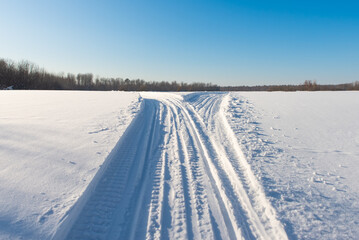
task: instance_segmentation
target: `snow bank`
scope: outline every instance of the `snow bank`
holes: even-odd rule
[[[138,111],[140,107],[139,93],[111,92],[44,91],[2,91],[0,97],[0,238],[23,239],[39,239],[50,238],[60,224],[61,219],[81,195]]]
[[[359,185],[357,179],[357,175],[359,171],[359,100],[359,92],[304,92],[286,93],[282,92],[270,93],[258,92],[256,93],[232,93],[227,104],[227,118],[236,134],[238,140],[255,173],[261,180],[266,192],[280,216],[280,220],[284,223],[288,236],[292,239],[348,239],[357,237],[359,233]]]

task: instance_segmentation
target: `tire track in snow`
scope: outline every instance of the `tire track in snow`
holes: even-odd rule
[[[130,196],[130,206],[127,210],[124,229],[119,235],[116,225],[113,229],[110,236],[110,239],[141,239],[147,235],[144,229],[137,226],[146,226],[147,222],[145,222],[148,213],[147,206],[149,203],[152,193],[152,198],[158,198],[156,191],[150,191],[153,186],[153,181],[158,181],[160,172],[156,171],[156,166],[161,163],[156,163],[157,159],[155,154],[158,154],[158,147],[162,143],[158,141],[160,133],[159,125],[162,114],[161,108],[156,103],[154,110],[150,119],[152,119],[151,126],[148,139],[146,143],[143,147],[146,147],[145,155],[141,156],[141,161],[138,167],[135,180],[136,186],[133,193],[128,195]],[[147,100],[153,104],[154,100]],[[156,159],[156,162],[151,160]]]
[[[177,103],[181,109],[183,113],[184,118],[187,125],[188,132],[192,142],[201,159],[200,166],[205,172],[205,185],[207,192],[209,195],[209,202],[210,208],[217,225],[219,226],[221,237],[225,239],[239,239],[243,237],[241,231],[234,222],[235,222],[235,218],[233,214],[233,207],[226,194],[223,190],[224,186],[221,181],[221,177],[219,173],[218,174],[218,169],[214,166],[215,162],[211,159],[208,148],[205,143],[209,144],[201,138],[201,130],[204,130],[198,128],[189,113],[187,108],[184,107],[182,103]]]
[[[170,228],[164,228],[164,236],[173,239],[180,239],[187,238],[188,230],[188,226],[191,226],[191,221],[188,221],[188,207],[186,203],[188,201],[188,197],[185,190],[186,186],[186,180],[183,178],[184,174],[181,167],[181,160],[180,162],[181,155],[176,137],[177,131],[175,120],[176,115],[174,115],[172,109],[165,105],[167,109],[168,115],[167,127],[169,130],[168,134],[169,138],[168,148],[164,150],[168,158],[168,179],[166,179],[166,183],[169,187],[168,198],[169,212],[164,209],[163,213],[171,216],[163,219],[163,225],[166,222],[171,222]]]
[[[212,145],[213,149],[218,156],[220,161],[217,166],[219,171],[226,174],[229,181],[225,186],[227,191],[232,188],[237,197],[231,199],[233,204],[237,208],[243,207],[243,213],[237,212],[237,221],[241,223],[241,219],[245,219],[250,225],[244,228],[245,232],[246,238],[277,239],[288,239],[283,227],[276,217],[274,209],[266,198],[263,189],[254,175],[239,146],[225,117],[224,110],[225,106],[221,103],[221,99],[216,95],[211,102],[205,101],[206,106],[202,106],[202,102],[195,102],[191,103],[196,107],[189,106],[189,111],[198,123],[200,129],[208,125],[208,131],[213,131],[208,136],[208,142],[212,142],[208,146]],[[203,118],[193,109],[195,108],[204,115],[208,115],[208,111],[210,111],[209,118]],[[224,103],[228,102],[228,98],[226,95]],[[221,179],[225,181],[226,177],[222,175]],[[242,220],[242,228],[244,223]]]
[[[204,192],[203,173],[200,168],[198,161],[199,161],[197,154],[193,145],[189,140],[190,136],[184,120],[179,113],[181,109],[167,102],[176,118],[176,120],[173,124],[176,128],[177,148],[179,152],[181,152],[182,157],[180,158],[182,166],[183,178],[184,185],[187,193],[186,198],[187,219],[191,221],[192,229],[188,229],[188,238],[203,239],[209,239],[213,238],[210,219],[210,214],[206,196]]]
[[[156,146],[161,142],[160,129],[158,129],[159,121],[159,105],[158,101],[145,99],[143,109],[120,141],[120,145],[115,149],[112,157],[101,177],[89,196],[87,201],[68,234],[62,237],[66,239],[115,239],[126,234],[126,238],[130,237],[135,235],[133,227],[129,222],[134,223],[138,220],[139,214],[133,206],[138,207],[146,200],[142,198],[144,194],[142,181],[149,175],[153,175],[151,170],[156,163],[157,158],[150,158],[158,152],[153,150],[153,141],[156,140]],[[145,184],[151,188],[152,181],[146,181]],[[131,216],[131,222],[127,216]],[[135,199],[139,199],[139,201],[132,201]],[[153,139],[155,135],[158,139]],[[156,134],[155,127],[158,131]]]
[[[161,239],[161,230],[167,226],[163,224],[162,218],[163,219],[162,213],[164,208],[166,208],[166,202],[164,205],[164,200],[168,193],[168,187],[165,187],[164,183],[168,176],[168,157],[165,151],[162,151],[160,160],[157,164],[155,171],[156,174],[154,178],[154,182],[153,186],[148,218],[146,239]],[[166,149],[169,142],[169,137],[168,139],[169,134],[166,134],[164,138],[164,149]],[[163,116],[166,116],[166,113],[163,113]],[[161,105],[162,110],[164,105]],[[163,117],[161,120],[164,122]]]
[[[263,226],[262,231],[265,231],[268,237],[272,239],[286,239],[288,238],[283,226],[277,218],[276,213],[270,202],[266,197],[262,186],[257,179],[254,174],[249,163],[244,155],[232,129],[227,121],[225,111],[228,105],[229,95],[226,95],[219,106],[218,114],[218,118],[213,118],[221,129],[225,131],[217,131],[216,136],[223,142],[227,139],[229,143],[223,145],[229,157],[228,160],[229,167],[231,174],[237,174],[238,179],[242,179],[244,189],[248,197],[247,201],[253,206],[253,213],[254,217],[258,216],[258,220]]]
[[[224,112],[228,96],[222,104],[223,94],[201,94],[185,97],[185,101],[175,94],[150,94],[144,98],[142,110],[120,142],[106,168],[100,177],[83,208],[79,209],[80,213],[70,231],[64,238],[69,239],[238,239],[287,239],[283,227],[277,219],[274,211],[244,157],[226,119]]]

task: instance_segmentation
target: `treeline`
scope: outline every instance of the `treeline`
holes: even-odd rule
[[[111,90],[134,91],[219,91],[221,87],[208,83],[187,83],[167,82],[163,81],[159,82],[151,81],[153,82],[146,81],[139,79],[134,80],[118,78],[106,78],[94,77],[92,73],[79,74],[75,75],[70,73],[66,74],[57,74],[49,73],[35,64],[28,61],[22,61],[17,63],[9,60],[0,59],[0,89],[5,89],[10,87],[14,89],[51,90],[98,90],[107,91]]]
[[[167,82],[163,81],[159,82],[154,81],[150,82],[139,79],[134,80],[118,78],[110,78],[94,77],[92,73],[78,74],[57,74],[49,73],[35,64],[28,61],[22,61],[17,63],[10,60],[0,59],[0,90],[8,88],[15,89],[50,90],[96,90],[107,91],[111,90],[132,91],[336,91],[359,90],[359,81],[352,83],[332,85],[320,85],[313,81],[308,80],[299,85],[272,85],[250,86],[234,86],[222,87],[208,83],[187,83]]]
[[[344,91],[359,90],[359,81],[353,82],[355,83],[350,83],[331,85],[320,85],[315,82],[317,81],[306,80],[303,84],[297,85],[272,85],[250,86],[236,86],[220,87],[221,92],[222,91]]]

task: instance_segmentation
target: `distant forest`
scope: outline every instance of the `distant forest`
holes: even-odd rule
[[[333,85],[319,85],[314,81],[306,80],[303,84],[297,85],[280,85],[258,86],[233,86],[223,87],[209,83],[187,83],[169,82],[163,81],[159,82],[153,81],[145,81],[141,79],[130,80],[130,79],[94,77],[92,73],[80,73],[76,75],[71,73],[63,74],[58,74],[50,73],[33,63],[26,61],[15,62],[10,60],[0,59],[0,89],[20,89],[43,90],[94,90],[107,91],[111,90],[130,91],[327,91],[350,90],[359,90],[359,81],[352,83]]]
[[[359,90],[359,81],[353,82],[355,83],[350,83],[331,85],[321,85],[316,83],[316,81],[306,80],[303,84],[297,85],[272,85],[250,86],[236,86],[220,87],[221,91],[346,91]]]
[[[34,64],[28,61],[22,61],[17,63],[10,60],[0,59],[0,89],[10,88],[17,89],[48,90],[94,90],[107,91],[111,90],[130,91],[220,91],[220,87],[209,83],[187,83],[167,82],[163,81],[159,82],[154,81],[150,82],[139,79],[131,80],[130,79],[94,77],[92,73],[80,73],[76,75],[71,73],[65,74],[56,74],[50,73]]]

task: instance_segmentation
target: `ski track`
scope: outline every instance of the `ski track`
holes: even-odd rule
[[[191,94],[183,97],[173,94],[148,94],[143,94],[142,109],[120,141],[120,145],[112,153],[114,157],[108,159],[105,167],[98,181],[90,192],[83,207],[77,209],[78,214],[71,227],[59,238],[68,239],[287,239],[287,235],[274,210],[244,156],[232,130],[226,119],[225,111],[228,106],[229,96],[217,93]]]

